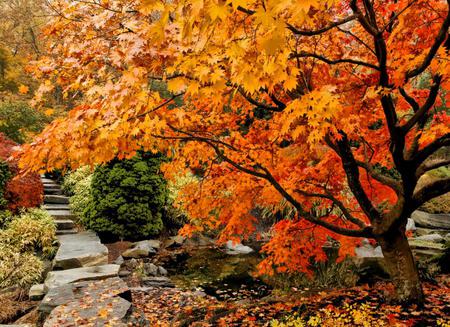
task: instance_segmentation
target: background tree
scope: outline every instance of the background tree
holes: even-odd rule
[[[73,109],[66,118],[56,120],[34,142],[23,149],[20,165],[27,171],[107,162],[115,157],[132,157],[138,149],[167,151],[174,158],[166,170],[167,175],[190,169],[202,176],[202,183],[188,187],[180,194],[192,220],[185,233],[212,228],[221,230],[221,240],[244,238],[255,232],[255,219],[249,210],[259,204],[275,204],[284,199],[295,208],[297,215],[291,219],[282,219],[275,224],[273,238],[265,247],[268,257],[261,265],[261,271],[309,271],[309,256],[318,261],[326,259],[322,247],[330,237],[340,241],[340,258],[352,252],[360,237],[374,238],[381,246],[400,300],[422,302],[423,296],[417,271],[405,234],[406,221],[410,214],[425,202],[450,190],[450,181],[447,176],[417,188],[417,183],[426,172],[449,164],[449,156],[432,159],[433,154],[450,144],[448,105],[449,75],[449,56],[445,46],[450,22],[449,1],[398,0],[386,1],[351,0],[267,1],[240,0],[136,1],[50,1],[59,14],[46,29],[51,56],[42,57],[34,66],[34,74],[43,81],[35,97],[39,100],[51,88],[51,81],[57,80],[67,92],[83,92],[85,104]],[[169,96],[154,87],[166,82]]]

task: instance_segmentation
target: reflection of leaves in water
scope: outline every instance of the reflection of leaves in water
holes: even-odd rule
[[[187,288],[202,287],[206,293],[222,298],[233,297],[247,297],[258,296],[261,294],[266,295],[267,291],[267,287],[261,281],[254,278],[251,275],[260,259],[257,254],[239,255],[230,256],[217,249],[211,248],[199,249],[183,263],[177,265],[175,274],[170,277],[178,287]]]

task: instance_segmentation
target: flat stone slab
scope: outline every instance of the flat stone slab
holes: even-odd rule
[[[115,296],[121,294],[131,300],[130,294],[126,294],[129,290],[127,285],[120,277],[113,277],[97,281],[85,281],[72,283],[63,285],[49,289],[39,306],[39,311],[46,313],[50,313],[55,308],[61,305],[67,304],[74,300],[87,297],[97,298],[102,296],[107,297]]]
[[[63,193],[61,189],[50,189],[44,188],[44,194],[49,195],[62,195]]]
[[[100,266],[108,263],[108,250],[106,246],[102,244],[99,238],[94,232],[87,231],[75,234],[58,236],[60,246],[54,259],[54,268],[67,269],[83,267]]]
[[[55,183],[55,181],[51,179],[47,178],[43,177],[45,178],[41,178],[43,184],[44,183]]]
[[[56,233],[57,236],[67,235],[76,234],[78,233],[78,230],[74,228],[73,229],[61,230],[57,230]]]
[[[70,206],[67,204],[52,204],[48,203],[43,206],[44,209],[49,210],[53,210],[57,211],[62,210],[70,210]]]
[[[60,190],[61,188],[61,186],[57,184],[53,183],[43,183],[44,187],[44,190],[51,189],[56,189]]]
[[[67,230],[74,229],[74,223],[72,220],[68,219],[55,219],[56,227],[57,225],[57,230]]]
[[[59,195],[44,195],[44,201],[47,205],[47,203],[58,204],[68,204],[69,202],[69,198],[65,196]]]
[[[412,213],[411,217],[414,221],[417,226],[428,228],[434,228],[439,229],[450,230],[450,214],[431,214],[421,211],[417,210]]]
[[[85,281],[100,280],[118,276],[120,265],[110,264],[105,265],[70,269],[66,270],[56,271],[49,272],[46,279],[44,283],[47,289],[49,290],[53,288],[72,283],[76,282]]]
[[[50,215],[56,219],[71,219],[75,217],[75,215],[69,210],[54,210],[50,209],[46,211],[50,214]]]
[[[29,299],[33,301],[41,300],[44,297],[45,293],[45,288],[44,284],[36,284],[31,287],[29,291]]]

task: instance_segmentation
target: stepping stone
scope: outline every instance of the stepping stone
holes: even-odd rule
[[[68,269],[82,267],[87,267],[103,265],[108,263],[108,250],[106,246],[101,243],[97,235],[93,232],[88,231],[75,234],[58,236],[60,246],[53,261],[54,265],[54,268],[63,269]]]
[[[70,206],[67,204],[52,204],[48,203],[43,206],[44,209],[49,210],[70,210]]]
[[[47,294],[39,306],[39,311],[49,313],[56,307],[70,303],[78,299],[85,299],[89,297],[95,300],[96,306],[98,309],[97,302],[103,298],[108,298],[117,296],[121,296],[127,299],[131,299],[130,291],[126,283],[120,277],[115,277],[97,281],[85,281],[67,284],[49,289]]]
[[[57,225],[57,230],[70,230],[74,229],[74,223],[72,220],[68,219],[55,219],[56,227]]]
[[[61,189],[45,189],[44,187],[44,194],[51,195],[62,195],[63,193]]]
[[[57,184],[53,183],[43,183],[44,187],[44,189],[61,189],[61,186]]]
[[[50,215],[56,219],[70,219],[75,218],[75,215],[69,210],[47,210],[47,211]]]
[[[47,178],[41,178],[42,183],[55,183],[55,181],[51,179]]]
[[[69,198],[65,196],[59,195],[45,195],[44,198],[44,203],[58,204],[68,204],[69,202]]]
[[[78,233],[78,230],[76,229],[70,229],[66,230],[57,230],[56,233],[57,236],[63,235],[67,235],[76,234]]]
[[[102,266],[87,267],[77,268],[65,270],[49,272],[46,279],[44,283],[46,288],[49,290],[53,288],[57,287],[71,283],[83,281],[100,280],[118,276],[118,273],[121,266],[113,264],[100,265]]]

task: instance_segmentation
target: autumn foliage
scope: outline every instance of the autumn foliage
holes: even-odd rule
[[[450,144],[448,31],[450,20],[449,1],[400,0],[376,1],[356,0],[267,0],[107,1],[56,1],[52,3],[57,15],[46,28],[48,47],[52,51],[29,68],[42,83],[35,97],[36,104],[58,84],[66,94],[83,93],[83,101],[65,117],[55,121],[31,144],[23,148],[20,165],[26,172],[108,162],[116,156],[130,158],[140,149],[166,152],[173,159],[164,169],[169,179],[191,170],[201,179],[184,188],[179,197],[192,220],[182,231],[187,234],[211,229],[220,231],[219,240],[240,239],[255,235],[257,218],[250,213],[253,207],[276,205],[284,199],[296,212],[294,219],[281,219],[272,229],[272,240],[264,247],[269,256],[262,264],[262,271],[309,271],[307,257],[324,260],[323,247],[330,238],[340,242],[340,259],[351,253],[362,237],[374,239],[381,245],[402,299],[422,301],[422,295],[416,267],[404,232],[409,214],[427,201],[450,190],[449,179],[441,179],[417,189],[418,180],[428,171],[448,164],[449,159],[436,156],[440,149]]]
[[[10,158],[17,144],[0,133],[0,159],[7,162],[12,176],[5,186],[4,197],[7,202],[7,207],[9,210],[16,211],[20,208],[27,208],[36,207],[41,204],[43,195],[43,186],[39,175],[35,173],[28,174],[22,176],[17,174],[19,171],[17,161]]]

